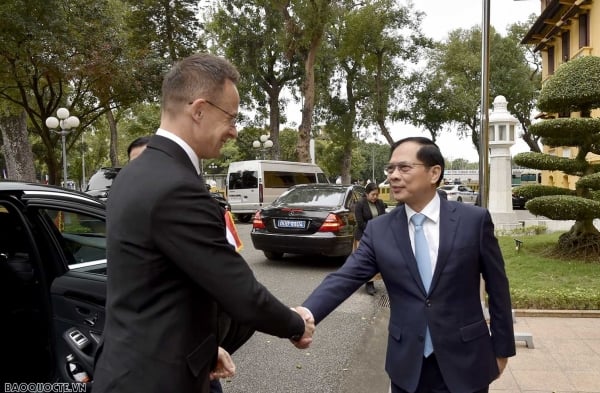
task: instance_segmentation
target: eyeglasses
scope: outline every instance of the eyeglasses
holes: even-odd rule
[[[217,105],[212,102],[208,100],[205,100],[205,102],[214,107],[218,109],[222,112],[226,114],[230,119],[230,122],[231,126],[235,126],[237,121],[238,116],[237,114],[233,114]]]
[[[387,174],[390,175],[397,169],[402,173],[407,173],[411,172],[414,168],[416,166],[426,166],[428,165],[422,163],[404,162],[400,162],[398,163],[390,163],[384,168]]]
[[[205,102],[219,110],[225,114],[230,118],[230,124],[231,126],[235,126],[237,122],[238,118],[238,114],[233,114],[219,106],[212,102],[208,100],[204,99]],[[193,102],[188,102],[189,105],[193,104]]]

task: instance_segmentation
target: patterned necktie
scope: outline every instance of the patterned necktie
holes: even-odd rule
[[[426,291],[429,291],[432,278],[432,270],[428,244],[423,229],[423,223],[427,217],[420,213],[416,213],[410,218],[415,228],[414,235],[414,246],[415,252],[414,252],[421,278]],[[424,352],[424,356],[427,357],[433,352],[433,347],[428,326],[426,330]]]

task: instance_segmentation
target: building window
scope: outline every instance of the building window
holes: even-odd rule
[[[569,31],[564,31],[561,36],[562,46],[562,62],[567,62],[570,58],[570,35]]]
[[[587,13],[583,14],[579,14],[579,48],[585,47],[589,46],[589,30],[588,28],[589,14]]]
[[[547,55],[548,64],[548,75],[550,75],[554,73],[555,66],[554,51],[554,47],[552,46],[553,47],[548,47],[548,52],[547,50],[548,56]]]
[[[570,148],[563,148],[562,153],[562,157],[565,158],[571,158],[571,152]]]

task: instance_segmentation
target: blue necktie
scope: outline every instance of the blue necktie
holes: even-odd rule
[[[415,257],[417,261],[419,272],[426,291],[429,291],[432,278],[432,269],[429,252],[429,247],[423,229],[423,223],[427,217],[420,213],[416,213],[410,218],[415,228],[414,235],[414,241]],[[433,352],[433,347],[428,326],[426,330],[424,352],[424,356],[427,357]]]

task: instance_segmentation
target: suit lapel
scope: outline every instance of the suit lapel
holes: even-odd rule
[[[438,256],[434,273],[432,278],[432,282],[430,288],[430,292],[434,290],[439,280],[441,274],[447,262],[447,259],[451,252],[458,226],[459,221],[459,217],[454,206],[446,200],[442,199],[440,201],[440,215],[439,230],[440,236],[439,241]]]
[[[408,222],[404,205],[399,205],[391,214],[395,214],[395,219],[399,222],[399,226],[398,230],[394,232],[394,237],[400,251],[407,267],[416,283],[422,292],[426,295],[426,293],[418,268],[417,262],[413,253],[408,228]]]

